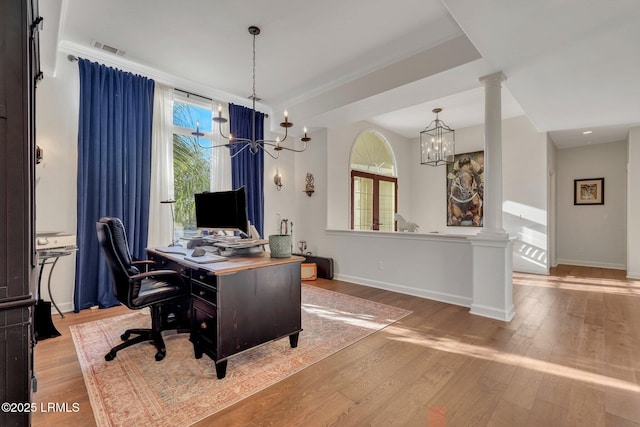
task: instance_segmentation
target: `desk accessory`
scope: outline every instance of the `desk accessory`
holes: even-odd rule
[[[171,208],[172,221],[172,225],[171,244],[168,246],[179,246],[175,241],[175,220],[173,204],[176,202],[172,199],[168,199],[166,200],[161,201],[161,204],[169,204]]]
[[[317,276],[317,265],[314,263],[302,263],[301,266],[301,280],[316,280]]]
[[[292,250],[292,236],[288,234],[289,228],[289,220],[283,219],[280,224],[280,230],[281,234],[275,234],[269,236],[269,245],[272,258],[287,258],[291,256]]]

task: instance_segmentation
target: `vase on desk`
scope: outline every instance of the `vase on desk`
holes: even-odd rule
[[[287,234],[281,234],[277,235],[270,235],[268,239],[269,241],[270,252],[272,258],[287,258],[291,256],[291,235]]]

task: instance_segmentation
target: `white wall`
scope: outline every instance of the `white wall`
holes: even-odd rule
[[[547,166],[548,174],[548,208],[547,212],[548,230],[548,266],[553,267],[557,265],[557,178],[557,148],[551,139],[547,135],[547,154],[548,162]]]
[[[640,126],[630,129],[628,140],[628,154],[626,166],[627,174],[627,258],[627,277],[631,278],[640,279],[640,223],[637,219],[637,213],[640,212],[640,185],[640,170],[637,166],[640,162]]]
[[[557,150],[557,262],[563,264],[593,266],[606,268],[625,269],[627,258],[627,178],[626,174],[627,156],[627,141]],[[605,204],[601,205],[574,206],[574,179],[605,178],[604,194]]]
[[[350,157],[352,146],[356,138],[362,131],[369,130],[376,131],[383,135],[393,150],[397,164],[398,190],[398,213],[411,212],[411,200],[415,197],[411,178],[412,158],[411,141],[390,131],[374,126],[367,122],[361,121],[335,129],[329,129],[327,133],[327,149],[328,169],[327,173],[328,205],[327,227],[331,229],[346,230],[350,228]],[[404,215],[409,221],[411,219]]]
[[[359,122],[339,128],[326,130],[326,180],[322,181],[322,173],[316,177],[316,190],[326,187],[326,223],[322,215],[299,215],[305,230],[315,230],[315,237],[319,242],[309,240],[310,248],[316,254],[333,258],[336,278],[357,283],[396,291],[465,306],[470,306],[472,297],[471,246],[464,236],[450,236],[415,233],[393,233],[370,231],[349,231],[350,205],[350,174],[349,159],[352,145],[359,133],[365,130],[375,130],[384,135],[394,151],[398,169],[398,210],[410,220],[415,211],[411,208],[414,201],[424,199],[424,191],[431,186],[413,179],[413,165],[416,161],[415,142],[365,122]],[[296,157],[296,168],[311,161],[306,152]],[[318,148],[322,148],[318,137]]]
[[[312,139],[308,144],[307,151],[295,155],[296,172],[295,177],[295,202],[298,221],[293,237],[295,252],[299,252],[297,243],[301,240],[307,241],[307,252],[318,253],[327,252],[319,247],[322,242],[327,220],[327,175],[328,171],[327,160],[327,129],[308,134]],[[307,172],[314,175],[315,191],[310,197],[304,192]]]
[[[264,167],[264,223],[263,238],[267,238],[270,234],[280,234],[280,220],[286,219],[294,223],[294,233],[298,223],[295,204],[290,201],[294,199],[296,192],[296,177],[294,156],[299,155],[288,151],[282,150],[278,159],[273,159],[265,154]],[[278,191],[274,181],[274,176],[277,168],[282,177],[282,188]],[[293,147],[294,137],[289,136],[283,144],[289,147]]]
[[[420,165],[418,139],[408,140],[364,121],[326,131],[326,184],[316,178],[316,187],[327,186],[327,217],[323,224],[321,215],[313,218],[298,215],[305,230],[322,230],[326,226],[328,231],[316,234],[319,242],[309,242],[315,254],[334,258],[336,277],[363,284],[468,306],[472,297],[472,248],[465,236],[476,234],[480,228],[446,226],[446,171],[441,167],[436,168]],[[505,204],[509,209],[508,231],[517,237],[517,242],[536,248],[526,252],[518,252],[515,264],[524,271],[547,273],[546,255],[547,239],[547,136],[537,133],[526,117],[503,121],[504,190]],[[373,129],[384,135],[392,146],[398,162],[399,180],[399,212],[420,226],[420,233],[349,232],[349,156],[352,144],[359,133],[366,129]],[[483,125],[456,130],[457,152],[482,151],[484,144]],[[300,163],[309,161],[305,153],[296,158],[296,169]],[[539,257],[534,264],[524,256],[532,257],[534,252]]]
[[[58,231],[76,235],[77,138],[79,98],[79,84],[78,65],[67,60],[65,55],[59,54],[56,78],[47,74],[39,84],[36,93],[36,133],[37,143],[44,151],[44,160],[36,167],[36,231]],[[75,255],[59,259],[51,278],[51,287],[54,300],[62,311],[72,311],[73,289],[75,281]],[[41,288],[45,299],[49,298],[45,282]]]
[[[513,239],[513,268],[517,271],[548,274],[547,245],[547,138],[545,133],[538,133],[526,117],[518,117],[502,121],[503,186],[503,226]],[[475,235],[481,229],[476,227],[451,227],[446,225],[446,168],[425,166],[414,160],[411,164],[412,170],[411,179],[416,190],[412,204],[412,220],[421,226],[420,232],[428,232],[435,231],[446,234]],[[484,125],[456,129],[456,153],[463,153],[484,150]],[[413,151],[413,160],[419,158],[419,141],[416,139],[411,142]]]
[[[433,232],[461,235],[476,235],[482,228],[474,227],[447,227],[447,199],[446,194],[447,178],[446,167],[442,166],[434,167],[420,164],[420,148],[419,137],[411,140],[412,160],[411,166],[412,170],[411,178],[416,191],[412,200],[412,221],[420,225],[420,232],[426,233]],[[455,133],[456,153],[458,154],[484,150],[484,126],[475,126],[470,128],[456,129]]]
[[[548,261],[548,181],[547,156],[548,142],[546,133],[538,133],[526,117],[519,117],[503,121],[503,223],[505,230],[513,239],[513,269],[517,271],[543,274],[547,274],[549,266]]]
[[[326,234],[323,248],[324,254],[334,258],[337,278],[351,282],[422,297],[467,307],[471,306],[473,294],[472,281],[472,248],[466,237],[392,232],[328,230]]]

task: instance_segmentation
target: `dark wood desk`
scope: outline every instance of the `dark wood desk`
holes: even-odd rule
[[[291,348],[296,348],[301,327],[301,270],[300,265],[304,258],[295,255],[290,258],[270,258],[269,252],[259,255],[230,257],[227,261],[207,264],[197,264],[184,259],[184,255],[164,253],[147,248],[148,256],[163,268],[179,271],[191,287],[190,340],[193,344],[196,359],[206,354],[215,362],[217,377],[222,379],[226,375],[227,359],[233,355],[267,342],[289,336]]]

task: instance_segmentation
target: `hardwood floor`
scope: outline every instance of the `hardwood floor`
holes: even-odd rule
[[[506,323],[471,315],[465,308],[339,281],[319,280],[311,283],[324,288],[412,310],[413,314],[304,370],[200,422],[196,426],[343,426],[386,425],[439,427],[448,426],[640,426],[640,281],[625,280],[623,271],[567,266],[559,266],[548,276],[515,273],[513,277],[516,315],[512,322]],[[79,314],[69,313],[64,319],[54,316],[54,323],[63,336],[37,343],[35,354],[38,389],[32,398],[37,403],[78,402],[79,412],[34,413],[33,426],[94,426],[95,422],[69,330],[70,325],[125,313],[128,309],[119,307],[106,310],[87,310]]]

